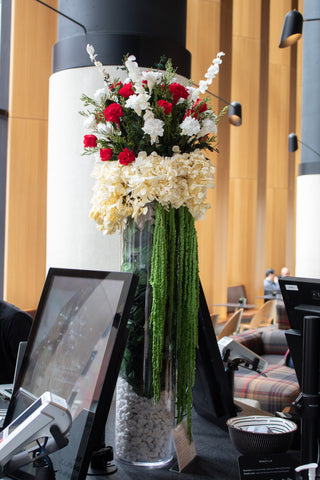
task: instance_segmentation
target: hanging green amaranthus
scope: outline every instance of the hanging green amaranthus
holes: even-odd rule
[[[153,366],[153,385],[155,402],[160,398],[161,384],[162,358],[165,336],[169,334],[176,348],[177,374],[177,422],[181,421],[186,412],[189,434],[191,433],[192,388],[194,384],[195,372],[195,361],[198,338],[199,279],[197,234],[192,216],[187,208],[181,207],[177,210],[170,208],[166,209],[158,203],[156,209],[150,282],[153,290],[152,308],[149,323],[152,330],[153,346],[152,352]]]

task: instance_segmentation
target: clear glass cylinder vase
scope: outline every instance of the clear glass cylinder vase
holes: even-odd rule
[[[149,327],[149,319],[152,303],[152,290],[150,284],[151,262],[153,246],[154,220],[154,205],[149,205],[148,216],[141,218],[139,222],[129,219],[123,232],[122,241],[122,271],[132,272],[138,275],[139,280],[134,303],[128,323],[129,335],[117,384],[116,409],[116,455],[119,460],[136,465],[151,467],[160,467],[172,461],[174,451],[172,437],[172,429],[174,425],[175,411],[175,353],[169,331],[165,336],[163,349],[160,396],[156,403],[153,396],[152,333]]]

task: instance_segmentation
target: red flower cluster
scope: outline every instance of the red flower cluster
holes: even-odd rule
[[[168,87],[170,92],[173,96],[173,103],[174,105],[178,102],[180,98],[187,99],[189,95],[189,93],[187,89],[182,85],[176,82],[172,82]]]
[[[208,108],[206,103],[199,99],[197,99],[197,100],[194,104],[191,109],[188,110],[185,116],[192,116],[195,118],[197,118],[199,114],[200,114],[206,111]]]
[[[115,123],[119,125],[120,125],[120,119],[123,115],[124,113],[122,108],[120,104],[116,103],[111,103],[105,110],[104,108],[104,113],[106,121]]]
[[[157,104],[158,102],[159,107],[163,108],[164,110],[165,115],[167,115],[171,113],[173,104],[169,102],[164,100],[158,100]]]
[[[100,159],[103,161],[107,161],[111,159],[113,153],[111,148],[101,148],[100,151]]]
[[[119,89],[119,93],[122,97],[127,98],[134,94],[133,87],[131,82],[127,83],[126,83]]]
[[[123,165],[127,165],[131,163],[135,160],[135,156],[134,152],[132,152],[127,148],[126,148],[118,155],[119,163]]]
[[[95,135],[91,134],[89,135],[85,135],[83,141],[84,146],[85,148],[89,148],[96,147],[97,145],[97,138]]]

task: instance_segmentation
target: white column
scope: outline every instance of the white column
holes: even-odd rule
[[[297,179],[297,200],[296,233],[296,262],[295,275],[301,277],[316,278],[320,278],[320,174],[312,174],[310,175],[300,175]]]
[[[90,176],[94,165],[94,156],[82,156],[83,148],[83,135],[89,133],[83,128],[84,117],[78,113],[85,108],[79,98],[84,93],[91,97],[97,89],[103,87],[103,79],[95,66],[63,70],[53,74],[50,79],[49,110],[48,166],[47,221],[47,268],[52,266],[57,267],[94,269],[116,271],[120,269],[120,234],[104,235],[97,230],[95,222],[89,218],[90,203],[94,181]]]

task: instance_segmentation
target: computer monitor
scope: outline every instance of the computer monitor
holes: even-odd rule
[[[211,320],[210,315],[204,293],[200,282],[200,288],[198,322],[198,343],[199,347],[196,353],[196,361],[195,384],[193,390],[193,403],[197,413],[218,426],[223,429],[227,430],[226,420],[231,417],[236,416],[237,411],[233,401],[233,394],[229,380],[223,364],[215,333]]]
[[[104,440],[104,430],[127,338],[127,320],[133,300],[137,282],[137,278],[130,273],[50,268],[48,273],[30,334],[25,354],[10,403],[5,421],[5,427],[10,423],[37,398],[47,391],[58,395],[66,400],[72,416],[72,425],[68,446],[50,455],[55,470],[57,480],[68,478],[78,480],[86,478],[92,452],[101,447]],[[35,470],[31,464],[11,474],[12,478],[21,479],[34,479]]]
[[[319,463],[320,425],[320,357],[319,347],[320,339],[320,279],[285,277],[279,280],[281,290],[291,328],[286,333],[287,340],[301,390],[301,394],[296,403],[301,416],[301,464]]]
[[[303,345],[303,335],[304,317],[309,316],[320,316],[320,279],[293,277],[289,276],[278,279],[291,330],[287,331],[286,335],[291,355],[296,372],[300,388],[302,387],[302,371],[303,359],[302,355]],[[319,367],[314,366],[318,372]]]

